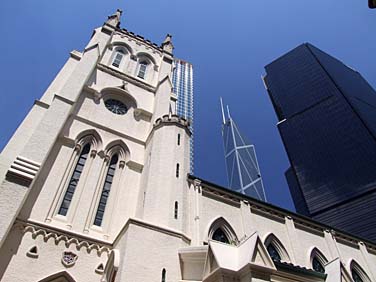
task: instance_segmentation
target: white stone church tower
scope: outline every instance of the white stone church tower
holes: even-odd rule
[[[349,281],[376,281],[376,245],[287,211],[231,191],[189,175],[190,133],[188,122],[174,114],[177,96],[172,91],[173,46],[169,34],[160,46],[120,27],[121,10],[117,12],[95,31],[83,52],[72,51],[67,62],[40,100],[36,101],[31,110],[1,153],[0,168],[0,280],[8,282],[29,281],[146,282],[209,281]]]

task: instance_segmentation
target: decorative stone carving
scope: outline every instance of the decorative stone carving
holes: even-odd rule
[[[94,94],[93,92],[94,98],[94,100],[97,104],[102,97],[102,94],[99,92],[95,90],[94,89]]]
[[[120,25],[120,19],[122,12],[122,10],[118,9],[117,10],[115,13],[115,14],[108,16],[108,21],[107,19],[106,24],[108,24],[115,27],[119,27]]]
[[[128,82],[124,81],[122,81],[122,86],[120,88],[126,91],[128,91]]]
[[[74,265],[78,258],[78,256],[74,253],[71,251],[64,251],[62,255],[62,259],[61,260],[63,265],[67,267],[70,267]]]
[[[172,43],[172,36],[169,34],[167,34],[164,41],[163,42],[161,46],[164,51],[168,53],[172,54],[172,52],[174,48],[174,47]]]
[[[119,163],[119,168],[121,168],[121,169],[125,167],[125,163],[126,164],[124,160],[121,160]]]
[[[57,231],[53,231],[49,229],[43,228],[33,224],[23,223],[19,221],[15,224],[15,228],[19,229],[24,233],[30,232],[34,240],[38,236],[42,236],[44,243],[52,239],[57,246],[61,241],[65,243],[65,247],[68,248],[73,244],[76,248],[78,250],[85,248],[89,254],[92,250],[96,250],[99,257],[103,253],[109,253],[112,249],[110,245],[102,244],[97,243],[99,242],[93,242],[87,239],[78,237],[74,237]]]
[[[95,157],[97,154],[97,150],[91,150],[90,155],[92,158],[96,158]]]

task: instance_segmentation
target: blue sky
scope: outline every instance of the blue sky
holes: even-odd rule
[[[269,202],[294,211],[294,209],[284,175],[288,162],[276,125],[277,119],[260,77],[264,74],[264,66],[303,42],[309,42],[359,71],[372,86],[376,87],[376,38],[375,34],[376,20],[376,10],[367,9],[367,0],[318,0],[314,1],[292,0],[237,0],[231,1],[215,0],[183,0],[73,1],[69,0],[61,1],[38,0],[34,1],[15,1],[5,0],[0,2],[0,30],[1,34],[0,53],[0,148],[3,148],[36,99],[40,97],[63,65],[72,49],[82,50],[91,36],[92,30],[103,23],[107,16],[119,8],[123,9],[122,26],[159,44],[167,32],[173,35],[176,56],[191,62],[194,66],[195,112],[195,174],[210,181],[223,185],[227,184],[220,127],[221,119],[219,101],[220,95],[230,107],[232,115],[245,136],[255,144]]]

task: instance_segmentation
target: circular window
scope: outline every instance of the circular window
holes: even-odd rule
[[[114,113],[119,115],[123,115],[126,114],[128,109],[126,105],[123,103],[117,100],[113,99],[109,99],[104,102],[107,109]]]

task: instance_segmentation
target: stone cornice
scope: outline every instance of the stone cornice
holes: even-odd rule
[[[102,71],[117,77],[123,80],[130,82],[135,85],[140,87],[150,92],[155,93],[156,89],[156,88],[151,85],[133,77],[108,66],[101,63],[98,63],[97,66],[98,69]]]
[[[63,241],[68,249],[71,244],[75,245],[78,250],[84,247],[89,252],[96,250],[99,256],[104,252],[109,254],[112,249],[112,244],[107,241],[100,240],[72,232],[64,230],[45,224],[29,220],[25,222],[26,221],[17,220],[13,228],[17,228],[24,233],[31,233],[34,239],[38,236],[42,236],[44,242],[46,242],[50,239],[54,240],[55,244],[59,244],[59,242]]]

